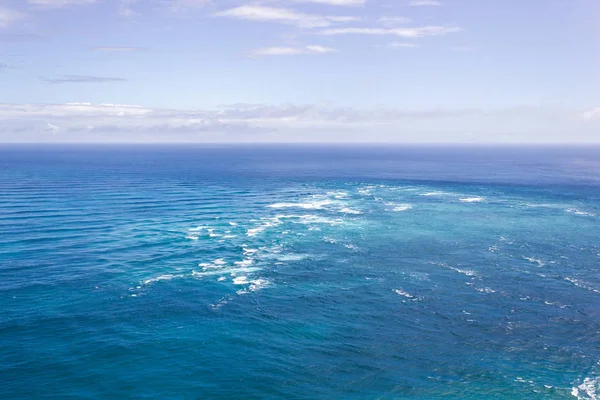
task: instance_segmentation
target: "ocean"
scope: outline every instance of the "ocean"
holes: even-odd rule
[[[253,145],[1,145],[0,150],[0,399],[600,399],[600,147],[528,147]]]

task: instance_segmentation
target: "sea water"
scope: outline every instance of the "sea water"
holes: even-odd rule
[[[600,148],[303,146],[98,146],[14,146],[0,146],[0,399],[539,399],[600,399]]]

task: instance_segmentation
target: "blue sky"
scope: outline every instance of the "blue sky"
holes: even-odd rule
[[[0,141],[153,142],[179,141],[240,142],[442,142],[511,143],[600,142],[600,1],[594,0],[84,0],[0,0]]]

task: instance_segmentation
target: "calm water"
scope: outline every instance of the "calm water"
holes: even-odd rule
[[[0,399],[432,399],[597,399],[600,395],[600,148],[461,148],[327,147],[0,146]]]

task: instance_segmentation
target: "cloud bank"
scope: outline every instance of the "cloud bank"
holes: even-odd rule
[[[501,110],[459,109],[406,110],[396,109],[363,109],[336,107],[328,105],[269,105],[235,104],[207,110],[189,110],[153,108],[136,105],[76,103],[60,104],[0,104],[0,141],[5,142],[321,142],[395,142],[404,143],[427,142],[493,142],[512,143],[533,142],[548,143],[574,142],[600,142],[600,109],[580,112],[529,107],[519,107]]]

